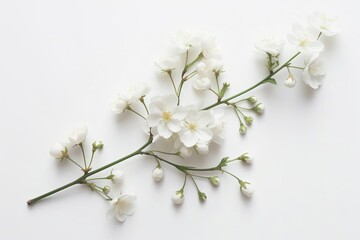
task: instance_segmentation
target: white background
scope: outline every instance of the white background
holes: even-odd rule
[[[266,1],[173,1],[157,0],[149,1],[91,0],[51,1],[5,0],[0,2],[0,128],[1,168],[0,239],[359,239],[360,235],[356,228],[360,213],[360,162],[358,158],[360,102],[358,70],[359,58],[359,22],[357,1],[320,1],[306,0],[293,2],[280,0]],[[178,208],[173,206],[169,196],[182,185],[182,176],[175,170],[164,165],[166,176],[161,184],[154,183],[150,175],[156,163],[147,158],[136,158],[119,166],[127,173],[123,191],[138,195],[136,213],[123,224],[116,221],[111,214],[107,203],[84,187],[77,186],[56,195],[30,208],[25,203],[29,199],[75,179],[81,173],[69,163],[60,163],[47,155],[50,146],[79,123],[86,123],[89,129],[87,152],[93,140],[105,140],[105,149],[95,160],[95,165],[100,166],[134,150],[147,139],[142,132],[140,118],[130,115],[118,118],[110,112],[109,102],[116,92],[133,81],[143,81],[152,86],[151,96],[171,90],[169,83],[160,77],[153,63],[156,58],[166,55],[171,34],[178,29],[191,29],[203,31],[216,37],[223,50],[225,69],[223,80],[230,81],[232,94],[242,90],[260,80],[267,73],[253,50],[253,41],[265,34],[275,32],[285,35],[290,31],[293,21],[305,24],[307,15],[318,9],[335,13],[342,18],[342,33],[333,38],[323,38],[326,48],[322,56],[327,75],[324,86],[317,91],[306,88],[298,75],[298,85],[293,89],[285,88],[282,83],[286,76],[285,71],[277,75],[278,86],[263,86],[252,93],[266,105],[266,112],[257,118],[245,137],[239,135],[236,119],[230,110],[227,114],[226,139],[224,146],[214,148],[207,157],[193,160],[195,165],[214,166],[222,156],[234,156],[249,151],[256,159],[251,167],[235,164],[229,168],[243,179],[252,182],[257,190],[251,200],[241,196],[237,182],[224,175],[220,186],[216,190],[206,182],[199,181],[202,190],[208,194],[208,200],[203,204],[198,201],[196,191],[190,183],[187,187],[184,205]],[[295,51],[287,45],[281,60],[285,60]],[[188,87],[186,96],[193,96],[193,91]]]

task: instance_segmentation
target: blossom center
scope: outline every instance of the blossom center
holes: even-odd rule
[[[310,42],[308,39],[302,39],[299,43],[300,46],[303,47],[307,46],[311,43]]]
[[[170,112],[163,112],[162,115],[163,120],[166,122],[170,121],[172,118],[172,116]]]
[[[194,131],[196,130],[197,126],[195,123],[188,123],[188,126],[187,126],[189,130]]]

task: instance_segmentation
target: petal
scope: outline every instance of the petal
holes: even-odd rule
[[[154,114],[150,114],[147,119],[147,124],[148,122],[149,127],[153,127],[158,125],[161,120],[161,115],[158,113],[152,113]]]
[[[207,128],[202,128],[197,130],[197,134],[200,141],[205,141],[203,142],[210,141],[212,138],[213,134],[211,130]]]
[[[182,132],[180,135],[180,139],[185,146],[187,147],[191,147],[195,145],[198,141],[198,136],[193,131],[187,130],[189,131]]]
[[[127,215],[116,212],[115,213],[115,217],[118,221],[123,222],[127,219]]]
[[[307,48],[309,51],[314,52],[321,52],[324,48],[324,44],[322,42],[318,41],[314,41],[314,42],[310,44]]]
[[[166,139],[169,139],[167,138],[171,137],[172,133],[168,128],[165,123],[161,122],[158,126],[157,130],[158,130],[160,136],[161,136]]]
[[[181,121],[177,119],[173,119],[171,120],[167,123],[167,127],[173,132],[179,132],[181,129]]]

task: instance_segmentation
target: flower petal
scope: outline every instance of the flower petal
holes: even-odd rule
[[[186,131],[185,131],[180,134],[180,139],[185,146],[187,147],[191,147],[195,145],[198,141],[198,137],[196,133],[190,130]]]

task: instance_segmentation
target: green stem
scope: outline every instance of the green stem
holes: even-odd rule
[[[91,159],[89,164],[89,168],[91,168],[91,166],[94,156],[94,154],[96,150],[92,150],[92,152]]]
[[[28,201],[27,202],[28,205],[32,205],[42,199],[61,191],[77,184],[81,184],[86,183],[85,181],[88,177],[100,172],[117,164],[135,156],[141,154],[143,149],[144,149],[151,144],[153,140],[153,136],[150,134],[148,141],[142,146],[138,149],[132,153],[128,154],[128,155],[110,163],[104,166],[90,172],[84,174],[84,175],[77,179],[65,185],[55,189],[51,191],[41,195]]]
[[[83,169],[83,167],[79,164],[77,163],[72,159],[68,156],[65,158],[67,159],[73,163],[81,169]]]
[[[142,118],[146,120],[146,118],[142,115],[136,111],[129,107],[128,110],[134,113]]]
[[[84,163],[84,169],[86,172],[87,166],[86,161],[86,157],[84,151],[84,150],[83,146],[82,141],[79,145],[81,149],[82,154]]]
[[[259,82],[245,90],[230,97],[221,101],[219,101],[202,109],[203,110],[207,110],[215,107],[219,105],[229,103],[227,102],[242,95],[250,91],[263,84],[268,82],[269,78],[270,79],[281,70],[285,67],[287,67],[291,61],[297,57],[300,53],[301,52],[298,52],[286,62],[277,69],[269,74],[269,75]]]
[[[178,98],[178,92],[176,88],[175,83],[173,79],[171,71],[167,71],[168,74],[170,79],[175,93]]]

